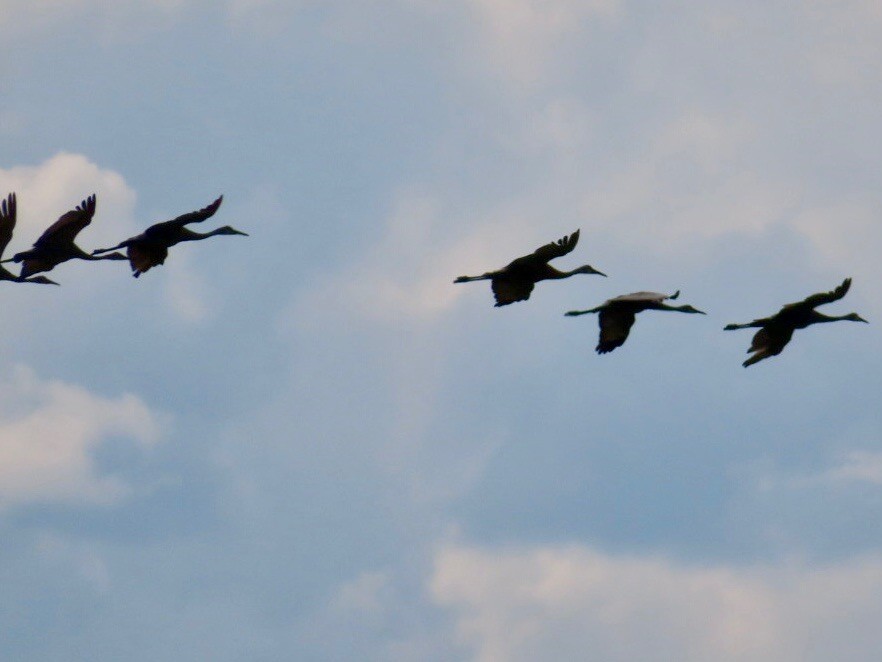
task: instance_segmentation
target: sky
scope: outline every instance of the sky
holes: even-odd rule
[[[77,241],[85,250],[112,245],[147,226],[225,198],[206,228],[229,224],[249,234],[174,247],[166,263],[135,280],[124,262],[68,262],[49,273],[62,287],[1,283],[4,312],[0,348],[0,655],[9,660],[623,660],[868,660],[882,648],[882,420],[882,299],[872,291],[882,279],[882,124],[882,10],[871,0],[660,3],[622,0],[0,0],[0,189],[18,195],[19,222],[6,256],[27,248],[56,217],[96,192],[98,213]],[[800,331],[782,354],[743,370],[750,331],[722,331],[839,284],[847,276],[854,286],[827,314],[861,313],[870,325],[843,322]],[[608,274],[538,284],[529,301],[496,309],[487,283],[452,285],[454,277],[491,270],[581,227],[579,246],[554,264],[565,270],[587,263]],[[638,290],[674,292],[709,315],[642,314],[623,348],[598,357],[596,318],[562,316]]]

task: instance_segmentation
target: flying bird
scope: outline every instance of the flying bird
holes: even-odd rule
[[[72,259],[95,260],[125,260],[125,256],[119,253],[98,257],[88,254],[74,243],[77,234],[91,222],[96,208],[96,197],[94,194],[82,201],[75,209],[65,213],[39,237],[30,250],[18,253],[13,258],[2,261],[22,263],[21,278],[26,278],[36,273],[50,270],[59,264]]]
[[[680,294],[679,290],[671,295],[649,292],[640,292],[619,296],[609,300],[600,306],[589,310],[566,312],[565,316],[576,316],[592,313],[599,313],[600,336],[596,350],[598,354],[607,353],[624,344],[635,321],[637,313],[647,310],[654,310],[677,311],[687,313],[707,314],[689,305],[679,306],[666,305],[663,301],[676,299]]]
[[[840,285],[830,292],[814,294],[799,302],[784,305],[779,312],[770,317],[756,319],[752,322],[741,324],[730,324],[723,328],[729,330],[749,328],[759,328],[752,340],[748,353],[753,355],[742,364],[745,368],[771,356],[778,355],[790,341],[795,330],[805,328],[813,324],[843,320],[868,323],[855,312],[840,316],[828,316],[816,311],[815,307],[836,301],[844,297],[851,285],[851,278],[846,278]]]
[[[575,274],[594,274],[607,276],[589,265],[582,266],[570,271],[560,271],[548,264],[550,260],[570,253],[575,247],[579,238],[579,229],[575,232],[555,242],[544,245],[531,254],[516,259],[501,269],[478,276],[460,276],[453,283],[469,282],[483,280],[490,280],[497,307],[528,299],[537,281],[567,278]]]
[[[10,241],[13,233],[16,222],[16,194],[13,192],[0,202],[0,257]],[[26,278],[22,276],[16,276],[10,272],[4,267],[0,266],[0,280],[6,281],[23,282],[58,285],[59,284],[43,276],[35,276],[31,278]]]
[[[123,248],[127,249],[128,258],[133,272],[133,276],[137,278],[152,267],[163,264],[168,254],[168,248],[183,241],[195,241],[218,235],[248,235],[229,226],[224,226],[206,233],[199,233],[186,228],[187,224],[204,221],[214,215],[222,203],[222,195],[211,204],[199,210],[181,215],[171,220],[154,224],[138,235],[130,238],[111,248],[94,250],[92,254],[98,254]]]

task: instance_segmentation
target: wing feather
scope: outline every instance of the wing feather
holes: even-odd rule
[[[150,269],[151,267],[163,264],[168,254],[167,248],[163,246],[147,242],[138,242],[130,244],[127,248],[127,253],[132,271],[136,277]]]
[[[851,278],[846,278],[841,284],[832,291],[814,294],[801,301],[788,304],[783,307],[782,310],[791,310],[795,308],[803,307],[812,309],[820,305],[827,304],[838,300],[844,297],[849,290],[851,285]]]
[[[0,202],[0,258],[11,239],[16,222],[16,197],[15,193],[10,193],[7,197]]]
[[[96,210],[96,196],[93,194],[83,201],[74,209],[64,214],[39,237],[33,246],[41,248],[49,248],[53,246],[68,245],[73,243],[78,233],[90,223]]]
[[[171,220],[155,224],[147,229],[144,233],[150,236],[156,234],[160,234],[173,228],[180,228],[190,223],[201,222],[213,216],[220,207],[224,197],[221,194],[214,202],[199,210],[183,214]]]
[[[595,351],[600,354],[607,353],[624,344],[635,321],[636,317],[634,313],[626,310],[608,309],[600,310],[599,319],[600,332],[599,341]]]
[[[530,281],[524,280],[496,277],[491,280],[491,287],[495,297],[497,307],[528,299],[534,287],[534,283]]]
[[[570,235],[545,245],[533,252],[531,256],[538,261],[547,262],[552,259],[568,254],[574,249],[578,242],[580,230],[577,230]]]

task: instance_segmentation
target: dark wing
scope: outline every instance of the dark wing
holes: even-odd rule
[[[7,198],[0,202],[0,257],[11,239],[16,222],[16,198],[15,193],[10,193]]]
[[[133,242],[127,246],[127,253],[132,271],[136,277],[145,272],[154,266],[163,264],[168,254],[168,249],[164,246],[149,242]]]
[[[201,222],[213,216],[219,208],[223,200],[223,196],[221,196],[209,205],[199,210],[187,213],[179,216],[171,220],[155,224],[149,227],[144,234],[151,238],[156,238],[172,233],[190,223]]]
[[[781,311],[804,307],[808,309],[812,309],[820,305],[833,302],[843,298],[850,288],[851,282],[851,278],[846,278],[840,285],[830,292],[813,294],[802,301],[788,304],[783,307]]]
[[[514,279],[495,277],[491,281],[491,287],[496,300],[496,307],[506,305],[511,303],[528,299],[534,287],[534,283],[528,280]]]
[[[599,342],[596,348],[597,353],[601,354],[610,352],[623,344],[627,338],[636,318],[635,314],[631,311],[605,308],[599,313],[599,321],[600,331]]]
[[[75,209],[68,212],[63,215],[39,237],[34,246],[42,248],[49,247],[53,245],[68,245],[73,243],[78,233],[88,225],[91,221],[96,209],[96,196],[93,194],[83,201]]]
[[[777,354],[788,344],[792,337],[794,329],[788,325],[775,324],[771,324],[758,330],[753,336],[751,346],[747,353],[763,350],[769,350]]]
[[[552,242],[541,247],[532,253],[530,257],[539,262],[547,262],[552,259],[566,255],[574,249],[578,242],[580,231],[578,230],[570,235],[562,238],[555,242]]]

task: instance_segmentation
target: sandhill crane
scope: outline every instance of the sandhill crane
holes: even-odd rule
[[[199,210],[182,215],[168,221],[158,223],[149,227],[141,234],[130,238],[111,248],[94,250],[93,255],[126,247],[133,274],[136,278],[154,266],[163,264],[168,254],[168,248],[181,242],[198,240],[217,235],[248,235],[229,226],[224,226],[206,233],[198,233],[185,227],[188,223],[201,222],[213,216],[222,203],[222,195],[211,204]]]
[[[528,299],[537,281],[567,278],[575,274],[594,274],[607,276],[589,265],[582,266],[570,271],[562,272],[547,264],[550,260],[567,254],[574,249],[578,241],[580,230],[555,242],[544,245],[531,254],[514,260],[501,269],[478,276],[460,276],[453,283],[467,282],[491,279],[491,287],[495,297],[497,307]]]
[[[675,300],[680,294],[679,290],[671,295],[649,292],[640,292],[619,296],[609,300],[600,306],[589,310],[566,312],[565,316],[577,316],[590,313],[599,313],[600,336],[596,350],[598,354],[607,353],[624,344],[635,321],[637,313],[647,310],[656,310],[677,311],[687,313],[707,314],[689,305],[679,306],[671,306],[663,303],[666,299]]]
[[[120,253],[97,257],[85,252],[74,243],[77,234],[91,222],[96,208],[96,197],[94,194],[82,201],[75,209],[65,213],[39,237],[30,250],[18,253],[11,259],[3,260],[3,262],[13,261],[22,264],[21,277],[26,278],[33,274],[50,270],[59,264],[72,259],[95,260],[126,260],[125,256]]]
[[[831,292],[813,294],[802,301],[784,305],[779,312],[770,317],[756,319],[750,323],[740,324],[730,324],[723,328],[729,330],[756,328],[761,329],[754,335],[748,354],[754,354],[741,365],[747,367],[768,357],[778,355],[791,339],[795,330],[805,328],[813,324],[843,320],[868,323],[855,312],[840,316],[828,316],[813,310],[817,306],[833,302],[843,298],[850,288],[852,278],[847,278]]]
[[[0,258],[11,239],[16,222],[16,194],[13,192],[0,202]],[[25,278],[21,276],[16,276],[0,265],[0,280],[19,282],[26,282],[57,285],[59,284],[43,276],[37,276],[30,278]]]

